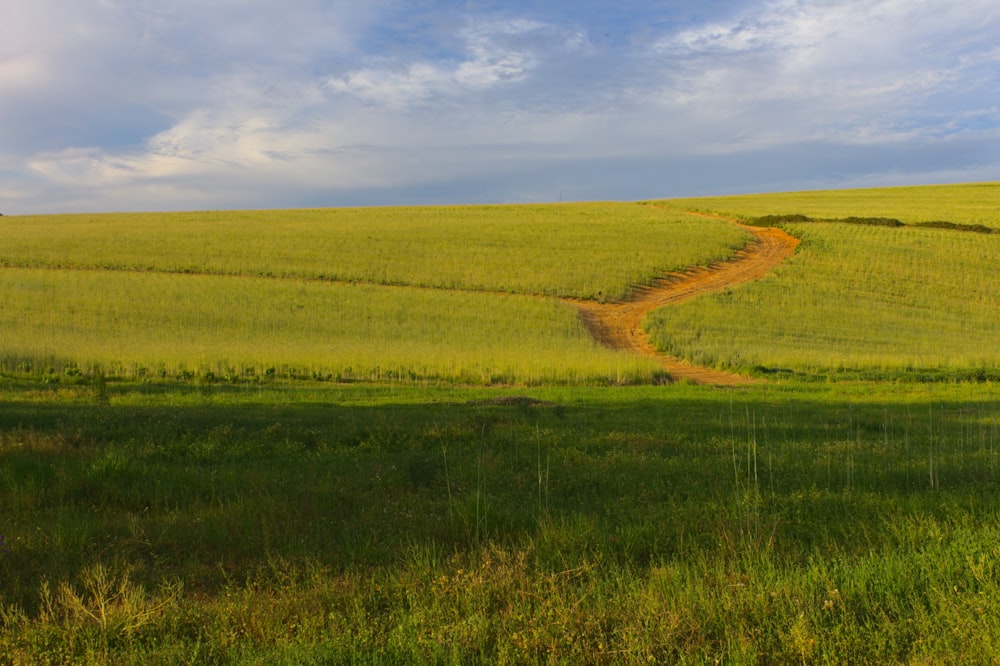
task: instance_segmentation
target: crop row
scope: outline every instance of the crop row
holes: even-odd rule
[[[598,347],[590,338],[574,309],[555,300],[526,296],[476,293],[223,276],[6,268],[0,293],[0,364],[8,371],[49,371],[56,374],[100,367],[102,372],[123,375],[192,373],[220,377],[274,373],[367,380],[436,379],[482,383],[597,382],[627,383],[650,380],[657,371],[657,363]]]
[[[1000,228],[1000,183],[972,183],[951,185],[833,190],[681,199],[659,202],[664,206],[678,210],[696,210],[713,212],[740,218],[749,218],[771,215],[801,214],[814,218],[843,218],[851,216],[869,218],[895,218],[907,223],[928,222],[944,220],[959,224]]]
[[[705,364],[748,369],[758,368],[802,370],[868,368],[891,370],[939,368],[996,368],[1000,357],[1000,277],[995,270],[1000,260],[1000,237],[936,229],[833,224],[790,224],[787,228],[804,239],[796,255],[761,281],[655,313],[646,325],[659,347]]]
[[[748,234],[723,222],[631,204],[608,203],[529,206],[387,208],[106,215],[82,215],[3,218],[3,245],[0,249],[0,266],[55,268],[85,268],[311,278],[335,281],[536,294],[606,300],[625,298],[631,285],[646,284],[665,273],[726,258],[747,242]]]

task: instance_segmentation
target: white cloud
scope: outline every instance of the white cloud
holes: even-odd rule
[[[252,205],[304,193],[373,188],[409,190],[530,173],[519,187],[498,185],[493,200],[553,190],[547,182],[535,183],[547,163],[581,181],[585,164],[599,185],[609,180],[601,171],[641,164],[650,195],[687,159],[742,160],[825,146],[858,147],[941,141],[958,136],[985,136],[998,125],[998,19],[991,0],[779,0],[739,4],[736,13],[659,34],[637,33],[613,42],[589,35],[572,21],[540,20],[530,7],[485,16],[428,3],[337,0],[221,0],[209,4],[198,0],[7,0],[0,8],[0,163],[19,185],[0,194],[45,209],[176,208],[222,201]],[[957,168],[950,163],[927,171],[948,174]],[[466,197],[461,185],[451,185],[455,197]]]
[[[524,81],[552,51],[573,51],[586,47],[586,40],[579,31],[568,30],[537,21],[522,19],[505,20],[485,19],[471,19],[457,35],[462,44],[461,57],[450,60],[433,62],[425,61],[397,63],[383,58],[377,59],[373,65],[330,79],[327,84],[330,90],[349,95],[367,102],[394,107],[403,107],[409,104],[444,97],[453,97],[501,86],[510,86]]]
[[[695,112],[704,119],[695,141],[708,147],[724,145],[758,149],[769,144],[813,140],[855,141],[910,140],[919,132],[907,119],[938,103],[933,97],[978,85],[966,70],[994,48],[997,22],[990,3],[977,0],[958,4],[947,0],[860,0],[849,2],[781,0],[757,6],[727,20],[692,27],[664,37],[654,44],[651,53],[670,72],[651,99],[662,108],[675,113]],[[707,135],[713,132],[720,140],[713,143]]]
[[[540,142],[550,145],[573,141],[585,115],[498,118],[498,111],[479,108],[464,96],[515,84],[530,73],[544,44],[551,49],[552,28],[535,21],[470,21],[460,33],[464,59],[449,63],[417,62],[402,72],[367,67],[333,82],[305,76],[275,83],[276,76],[247,66],[215,76],[197,106],[177,116],[172,124],[133,148],[116,151],[76,147],[35,155],[30,161],[31,170],[52,182],[81,187],[132,187],[144,183],[196,177],[222,182],[268,178],[272,185],[290,183],[341,188],[405,185],[464,174],[472,163],[523,154],[525,144]],[[423,114],[405,107],[413,102],[447,96],[463,108],[459,122],[439,114],[432,104]],[[570,34],[559,31],[558,49],[576,48]]]
[[[53,188],[78,188],[109,198],[124,196],[125,189],[160,184],[159,191],[177,191],[164,186],[171,179],[203,178],[202,185],[246,176],[256,168],[266,173],[315,152],[323,139],[316,125],[316,107],[326,99],[316,75],[329,61],[351,53],[364,26],[374,19],[381,2],[356,3],[345,0],[304,0],[286,3],[256,0],[205,3],[187,0],[165,3],[100,0],[9,0],[0,10],[0,113],[0,163],[20,162],[24,182],[47,183]],[[118,125],[134,123],[145,135],[126,136]],[[115,146],[92,141],[115,135]],[[183,186],[193,195],[200,184],[189,181]]]

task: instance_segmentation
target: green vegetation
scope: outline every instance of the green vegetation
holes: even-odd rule
[[[646,326],[659,348],[702,364],[759,372],[783,369],[816,375],[864,373],[868,376],[904,377],[1000,375],[1000,273],[1000,236],[925,228],[791,222],[783,226],[803,241],[795,255],[763,280],[653,313]]]
[[[803,240],[794,257],[761,281],[655,313],[645,324],[656,347],[697,363],[772,377],[783,375],[927,379],[1000,377],[999,306],[994,296],[1000,286],[995,268],[1000,252],[997,232],[1000,228],[1000,182],[955,185],[841,190],[678,199],[656,204],[671,210],[695,210],[745,220],[753,225],[780,226]]]
[[[6,268],[0,298],[0,372],[47,373],[53,381],[68,373],[92,374],[94,368],[109,375],[134,378],[197,374],[201,379],[235,381],[250,377],[299,376],[339,380],[398,381],[444,380],[480,384],[507,383],[647,383],[663,372],[655,360],[638,358],[598,346],[587,333],[573,307],[555,300],[524,296],[225,276]]]
[[[574,309],[553,297],[622,298],[633,287],[672,270],[725,258],[746,242],[746,232],[724,222],[671,213],[635,204],[571,204],[556,206],[505,206],[61,216],[3,218],[0,258],[4,281],[0,294],[0,371],[63,373],[64,368],[128,377],[194,375],[227,378],[272,374],[359,380],[440,380],[468,383],[650,383],[664,374],[656,362],[609,351],[592,342]]]
[[[724,391],[707,387],[564,388],[520,390],[283,384],[242,386],[124,385],[56,387],[7,383],[0,394],[0,512],[7,548],[0,557],[0,654],[11,663],[652,663],[831,663],[850,653],[855,663],[990,663],[1000,642],[1000,494],[1000,404],[993,384],[898,388],[874,385],[770,386]]]
[[[727,258],[747,241],[746,233],[725,223],[631,204],[596,203],[559,205],[391,208],[16,217],[4,217],[0,225],[4,241],[0,249],[0,266],[51,268],[74,268],[308,278],[333,281],[506,292],[610,300],[624,298],[630,286],[647,283],[666,272]]]
[[[799,214],[814,218],[844,218],[848,217],[893,218],[907,223],[940,221],[1000,228],[1000,183],[974,183],[967,184],[838,190],[676,199],[656,203],[673,210],[693,210],[716,213],[739,218],[752,218],[767,215],[780,215]]]
[[[979,224],[966,224],[940,220],[919,222],[908,224],[895,218],[877,217],[859,217],[853,216],[844,218],[824,219],[816,219],[800,214],[793,214],[781,215],[770,214],[744,220],[746,224],[763,227],[786,226],[790,224],[809,222],[834,222],[848,224],[875,226],[898,227],[908,226],[922,228],[932,228],[988,234],[1000,233],[1000,228],[994,228]]]
[[[0,664],[348,663],[533,664],[770,663],[996,663],[1000,648],[1000,334],[996,184],[674,201],[657,208],[625,204],[2,218],[0,256]],[[681,214],[686,207],[782,226],[803,239],[794,256],[761,280],[660,311],[647,322],[656,342],[695,361],[755,372],[771,381],[741,389],[664,384],[656,363],[600,349],[588,338],[574,309],[557,297],[620,298],[630,287],[669,270],[726,257],[747,238],[735,225]]]

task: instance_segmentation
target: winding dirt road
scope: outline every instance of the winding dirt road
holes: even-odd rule
[[[653,285],[636,289],[628,301],[620,303],[598,303],[590,301],[571,301],[579,310],[586,326],[596,340],[610,348],[630,351],[658,359],[674,379],[689,379],[698,383],[724,385],[741,385],[753,383],[757,380],[738,375],[693,365],[680,359],[658,353],[649,340],[641,325],[648,313],[657,308],[680,303],[703,294],[720,291],[726,288],[760,278],[791,255],[798,244],[798,239],[777,228],[765,228],[737,225],[756,236],[755,240],[736,253],[732,259],[703,268],[698,268],[657,279]],[[702,214],[689,213],[705,217],[716,217]]]

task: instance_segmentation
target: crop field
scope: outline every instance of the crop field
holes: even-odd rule
[[[195,373],[223,377],[271,372],[348,379],[411,379],[473,382],[650,382],[662,371],[656,362],[607,350],[592,342],[574,309],[554,297],[619,299],[632,287],[683,267],[706,264],[729,257],[749,238],[747,232],[721,221],[665,212],[634,204],[590,204],[582,205],[202,213],[198,214],[7,217],[1,221],[0,367],[8,369],[91,370],[130,377]]]
[[[445,380],[472,383],[646,383],[659,370],[655,362],[599,347],[590,339],[573,308],[558,301],[524,296],[285,280],[206,275],[8,268],[3,271],[5,296],[0,297],[0,343],[4,351],[3,363],[12,370],[47,372],[53,380],[97,367],[110,376],[143,378],[192,374],[202,378],[231,381],[274,374],[343,380]]]
[[[1000,183],[972,183],[938,186],[922,186],[818,191],[772,194],[742,195],[669,200],[657,203],[670,209],[719,213],[736,218],[750,218],[768,215],[804,215],[815,218],[891,218],[910,223],[945,221],[970,225],[980,224],[994,228],[1000,228]]]
[[[846,370],[898,376],[907,373],[999,372],[1000,364],[1000,236],[928,228],[890,227],[832,223],[789,223],[785,227],[803,241],[797,254],[761,281],[656,312],[646,324],[654,342],[669,353],[686,357],[697,363],[754,371],[783,369],[806,374],[825,374]]]
[[[1000,287],[994,269],[1000,256],[999,185],[985,184],[611,204],[29,217],[0,219],[0,664],[652,664],[997,663],[1000,646]],[[697,364],[728,370],[715,385],[666,380],[661,357],[640,354],[650,343]],[[597,312],[608,340],[629,340],[615,350],[594,342],[585,313]],[[766,233],[705,214],[784,228]]]
[[[615,300],[625,296],[630,285],[645,283],[665,273],[726,258],[747,241],[747,233],[724,223],[632,204],[564,204],[560,205],[349,209],[152,214],[4,217],[0,224],[5,242],[0,250],[0,267],[91,268],[140,271],[286,277],[348,282]]]

